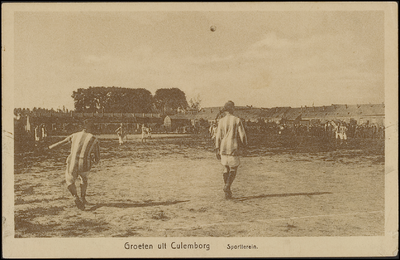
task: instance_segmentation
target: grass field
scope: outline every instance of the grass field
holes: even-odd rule
[[[326,140],[316,140],[310,138],[292,139],[276,136],[271,137],[251,136],[246,155],[242,158],[237,177],[232,187],[234,199],[225,201],[223,190],[222,167],[215,157],[211,141],[206,136],[176,135],[155,135],[146,143],[142,143],[138,136],[129,136],[127,143],[119,147],[116,136],[101,136],[101,163],[93,167],[90,174],[87,199],[90,203],[84,211],[77,209],[64,181],[65,161],[70,149],[69,145],[44,153],[34,153],[16,154],[14,166],[15,208],[15,237],[131,237],[135,236],[158,237],[166,236],[247,237],[350,236],[376,236],[384,234],[384,140],[352,140],[340,146]],[[50,137],[47,144],[61,140],[61,137]]]

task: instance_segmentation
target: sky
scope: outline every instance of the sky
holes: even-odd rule
[[[187,100],[200,96],[202,107],[221,106],[228,100],[234,101],[236,105],[252,105],[256,107],[288,106],[295,107],[314,105],[383,103],[385,99],[384,90],[384,11],[251,11],[219,12],[194,11],[166,12],[159,11],[139,12],[31,12],[25,11],[14,13],[14,107],[74,108],[72,91],[91,86],[115,86],[131,88],[146,88],[154,94],[158,88],[179,88],[186,93]],[[210,29],[211,25],[217,27],[213,33]]]

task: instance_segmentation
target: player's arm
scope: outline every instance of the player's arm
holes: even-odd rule
[[[243,147],[247,146],[248,142],[247,144],[247,135],[246,135],[244,127],[242,121],[239,121],[238,129],[240,140],[243,146]]]
[[[239,152],[243,155],[241,156],[245,156],[247,153],[246,147],[248,143],[247,142],[247,135],[246,135],[244,127],[242,122],[240,121],[239,120],[238,129],[238,130],[240,141],[239,149],[242,150]]]
[[[97,139],[95,145],[93,152],[94,156],[94,163],[97,164],[100,162],[100,147],[99,142]]]
[[[218,123],[218,126],[216,132],[215,143],[215,147],[216,157],[219,161],[221,159],[220,152],[220,146],[222,138],[222,122],[221,119]]]
[[[63,140],[54,144],[51,145],[47,148],[52,149],[63,144],[70,142],[70,141],[72,137],[72,136],[73,135],[69,136]]]
[[[218,124],[218,125],[215,136],[215,148],[219,150],[221,141],[222,139],[222,129],[221,120]]]

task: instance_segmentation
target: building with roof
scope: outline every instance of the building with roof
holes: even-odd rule
[[[177,114],[173,115],[169,115],[165,116],[163,121],[164,123],[165,128],[169,131],[173,131],[178,128],[181,127],[189,126],[192,124],[190,115],[180,114]]]

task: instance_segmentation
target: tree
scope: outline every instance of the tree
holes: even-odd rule
[[[72,96],[74,99],[75,110],[78,112],[94,112],[117,113],[152,113],[153,101],[151,92],[142,88],[133,89],[129,88],[111,87],[90,87],[86,89],[81,88],[76,91],[74,91]]]
[[[201,99],[199,94],[198,93],[197,97],[191,98],[189,102],[189,107],[195,110],[200,110],[201,108]]]
[[[177,88],[164,88],[162,89],[158,89],[155,93],[154,98],[154,102],[156,107],[161,113],[165,113],[176,112],[178,108],[185,109],[188,107],[188,102],[187,104],[186,96],[184,92]]]

